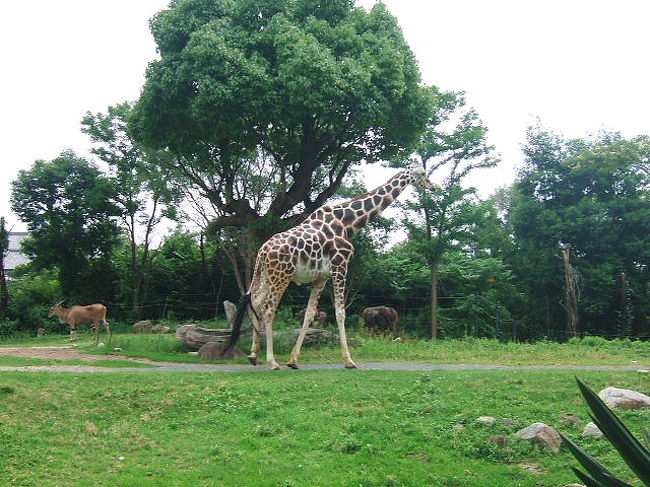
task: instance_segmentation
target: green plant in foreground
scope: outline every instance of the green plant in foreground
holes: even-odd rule
[[[593,414],[590,414],[594,422],[618,451],[622,458],[643,483],[643,484],[650,487],[650,452],[636,439],[625,425],[595,393],[580,379],[576,379],[579,387],[585,399]],[[565,437],[563,437],[570,451],[585,469],[587,474],[575,468],[572,469],[580,479],[588,487],[633,487],[618,478],[577,445]],[[646,443],[650,443],[650,434],[644,429],[644,438]]]

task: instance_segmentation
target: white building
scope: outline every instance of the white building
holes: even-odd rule
[[[6,274],[10,275],[13,270],[20,265],[28,263],[29,259],[20,249],[20,243],[30,234],[27,232],[9,232],[9,247],[7,253],[4,257],[4,266]]]

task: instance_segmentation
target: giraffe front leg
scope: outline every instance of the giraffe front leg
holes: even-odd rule
[[[345,326],[346,311],[345,308],[345,274],[341,275],[334,274],[333,276],[334,298],[336,317],[343,358],[346,369],[352,369],[357,368],[356,364],[351,358],[348,347]]]
[[[290,358],[286,365],[291,368],[296,369],[298,368],[297,361],[307,330],[312,322],[316,312],[320,296],[327,281],[326,279],[316,282],[312,288],[306,312],[305,313],[304,320],[297,340],[292,350]]]

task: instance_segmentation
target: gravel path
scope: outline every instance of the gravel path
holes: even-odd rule
[[[168,363],[163,362],[148,362],[152,367],[131,368],[127,367],[117,368],[80,365],[33,366],[19,367],[0,367],[0,371],[13,371],[36,372],[46,371],[51,372],[137,372],[145,373],[150,372],[251,372],[270,371],[269,367],[235,364],[231,365],[213,364]],[[626,371],[645,370],[638,367],[620,366],[580,366],[562,365],[532,366],[511,366],[484,364],[440,364],[418,363],[357,363],[358,369],[363,370],[416,371],[453,370],[597,370],[604,371],[611,370]],[[304,364],[300,366],[300,370],[343,370],[343,364]],[[289,368],[282,368],[287,373],[295,373]]]
[[[80,359],[88,362],[88,365],[13,366],[0,366],[0,371],[47,372],[202,372],[251,372],[268,371],[270,367],[241,364],[210,364],[155,362],[147,360],[116,355],[93,355],[80,352],[71,347],[15,347],[13,348],[0,348],[0,355],[4,355],[30,358],[53,359]],[[485,364],[442,364],[420,363],[402,363],[389,362],[385,363],[357,363],[358,369],[365,370],[423,371],[446,370],[596,370],[647,371],[645,366],[581,366],[559,365],[520,366]],[[129,360],[147,364],[151,367],[100,367],[91,365],[93,361],[106,359]],[[330,364],[300,364],[300,370],[340,370],[344,368],[341,362]],[[288,373],[293,370],[288,368],[282,368]]]

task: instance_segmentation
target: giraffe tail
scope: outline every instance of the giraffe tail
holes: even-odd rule
[[[251,306],[251,294],[250,292],[244,295],[243,295],[238,304],[235,316],[232,323],[232,331],[228,342],[227,349],[231,349],[235,345],[239,339],[244,318],[246,314],[248,307]]]

